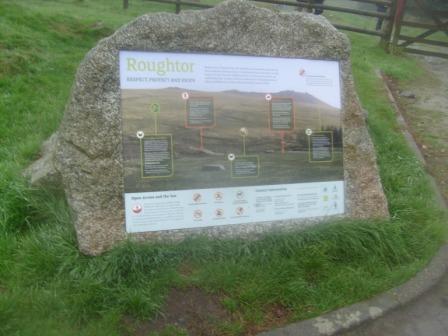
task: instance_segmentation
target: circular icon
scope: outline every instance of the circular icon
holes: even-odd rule
[[[246,136],[248,135],[248,131],[246,127],[242,127],[241,129],[240,127],[240,132],[241,136],[245,137]]]
[[[189,99],[189,94],[187,92],[183,92],[182,95],[182,99],[186,100]]]
[[[199,203],[202,199],[202,195],[200,193],[197,193],[193,194],[193,201],[197,203]]]
[[[305,69],[301,68],[299,71],[299,75],[302,76],[305,74]]]
[[[196,219],[198,219],[202,218],[202,211],[200,209],[196,209],[193,213],[193,217]]]
[[[215,212],[216,217],[221,218],[219,217],[223,217],[224,213],[224,210],[222,209],[216,209]]]
[[[153,104],[150,104],[149,108],[151,113],[156,113],[160,112],[160,104],[156,103],[151,103]]]
[[[144,135],[145,135],[143,131],[137,131],[136,135],[138,139],[143,139]]]
[[[229,153],[228,156],[228,160],[231,161],[235,160],[235,155],[233,153]]]
[[[235,211],[238,216],[242,216],[244,213],[244,208],[242,207],[237,207]]]
[[[305,133],[307,133],[305,134],[309,136],[312,135],[313,131],[312,130],[308,128],[308,130],[307,128]]]
[[[223,195],[222,192],[216,192],[214,195],[215,200],[220,201],[223,199]]]
[[[272,95],[270,94],[266,94],[265,97],[266,100],[268,101],[272,100]]]
[[[142,207],[140,204],[135,204],[132,208],[133,213],[138,214],[142,211],[143,208]]]
[[[240,190],[236,192],[236,198],[240,200],[243,199],[244,199],[244,192]]]

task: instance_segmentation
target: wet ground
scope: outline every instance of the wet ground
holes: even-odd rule
[[[392,83],[394,94],[398,101],[407,123],[425,159],[428,172],[434,177],[444,197],[448,200],[448,60],[426,57],[421,58],[427,72],[421,80],[413,82],[401,87],[396,83]],[[343,335],[350,336],[448,336],[448,275],[446,275],[438,285],[413,302],[390,313],[383,317]]]
[[[371,323],[344,334],[344,336],[444,336],[448,335],[448,276],[445,276],[441,282],[427,293],[415,301],[404,307],[390,313],[384,317],[374,321]]]
[[[395,84],[395,95],[399,103],[405,119],[425,159],[428,172],[435,178],[444,197],[448,201],[448,59],[444,59],[431,57],[419,57],[427,71],[420,79],[401,86]]]

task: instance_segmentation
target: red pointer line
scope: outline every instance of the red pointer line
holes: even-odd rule
[[[280,132],[281,140],[281,153],[284,154],[285,152],[285,144],[284,135],[285,135],[284,131],[282,131]]]
[[[203,136],[204,138],[204,129],[202,128],[200,128],[200,145],[199,149],[202,150],[204,149],[204,141]]]

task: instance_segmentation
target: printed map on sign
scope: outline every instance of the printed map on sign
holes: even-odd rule
[[[127,232],[139,232],[178,229],[333,215],[344,213],[341,107],[339,69],[339,62],[285,58],[139,52],[122,51],[120,57],[121,106],[123,117],[123,151],[126,224]]]

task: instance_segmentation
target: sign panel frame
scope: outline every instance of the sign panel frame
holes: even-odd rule
[[[342,154],[342,106],[339,62],[334,60],[314,60],[297,58],[209,54],[120,51],[120,73],[121,105],[123,116],[123,152],[126,229],[128,233],[200,228],[211,226],[253,223],[341,215],[345,210],[344,180]],[[331,133],[331,160],[311,161],[311,136],[321,133]],[[207,124],[196,124],[189,119],[190,103],[201,99],[209,101],[211,107]],[[273,103],[290,100],[291,112],[287,128],[274,127]],[[149,149],[145,154],[143,146],[145,140],[152,137],[169,137],[170,152],[163,155],[153,154]],[[156,169],[165,167],[167,174],[158,176],[144,176],[144,163],[154,161]],[[256,171],[249,167],[241,167],[241,176],[235,176],[235,164],[246,158],[252,162],[257,162]],[[165,162],[168,154],[170,163]],[[320,164],[324,169],[316,169]]]
[[[186,102],[185,128],[196,128],[200,129],[213,128],[216,126],[216,120],[214,112],[214,108],[213,97],[200,97],[192,96],[194,97],[189,97]],[[192,100],[206,100],[206,99],[211,101],[211,105],[212,109],[211,110],[212,119],[213,119],[212,123],[203,125],[194,125],[189,122],[190,118],[190,105]]]
[[[319,132],[314,132],[308,137],[309,151],[309,162],[316,163],[326,163],[333,162],[334,145],[333,134],[332,132],[326,131],[317,131]],[[312,140],[314,136],[318,135],[322,135],[323,134],[329,134],[330,136],[330,153],[331,159],[329,160],[317,160],[313,159],[313,155],[314,147],[312,146],[313,142]]]
[[[269,102],[270,107],[269,112],[269,126],[272,132],[292,132],[295,128],[295,118],[294,105],[294,101],[292,98],[286,97],[273,97]],[[291,114],[289,122],[291,126],[288,128],[282,128],[274,127],[274,121],[273,104],[277,101],[284,101],[286,100],[290,100],[291,102]]]
[[[171,134],[150,134],[152,135],[147,135],[143,137],[140,141],[141,159],[142,164],[141,165],[141,178],[146,179],[163,178],[172,177],[174,174],[174,153],[173,138]],[[170,173],[163,175],[147,176],[145,173],[145,161],[146,163],[145,154],[145,150],[144,148],[145,144],[145,140],[149,140],[149,138],[165,138],[169,139],[169,145],[168,145],[170,160]]]

